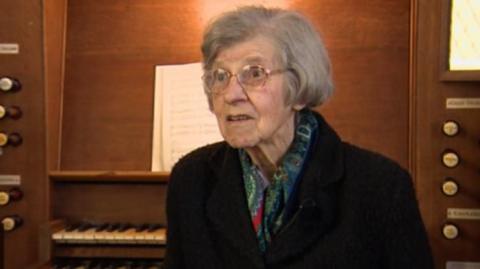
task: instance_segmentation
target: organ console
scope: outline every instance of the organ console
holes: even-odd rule
[[[11,77],[5,76],[4,77],[0,77],[0,90],[6,92],[12,92],[20,90],[22,85],[21,84],[19,80]]]
[[[159,64],[185,63],[199,60],[198,45],[202,36],[195,34],[185,40],[185,32],[199,33],[199,20],[207,19],[213,10],[205,5],[199,8],[197,1],[181,6],[161,1],[61,1],[43,1],[41,6],[34,1],[9,1],[9,8],[0,9],[0,15],[10,30],[9,39],[23,47],[14,54],[6,56],[0,45],[0,152],[0,194],[2,230],[4,225],[2,217],[19,214],[27,224],[12,232],[5,232],[5,254],[0,257],[6,269],[33,268],[32,264],[45,264],[45,269],[60,268],[158,268],[166,249],[161,236],[141,230],[142,223],[163,225],[157,232],[166,230],[165,201],[168,176],[150,172],[152,140],[153,66]],[[327,25],[326,41],[331,41],[339,90],[334,101],[341,105],[325,106],[322,111],[343,138],[389,155],[411,171],[438,268],[445,268],[446,261],[465,261],[480,262],[480,237],[479,220],[449,218],[444,212],[451,207],[472,209],[479,208],[480,182],[479,143],[480,131],[478,102],[480,94],[478,81],[461,82],[441,81],[436,63],[442,58],[438,35],[452,28],[440,25],[442,5],[450,1],[392,1],[372,0],[371,5],[364,5],[359,1],[330,5],[323,9],[310,9],[317,1],[285,1],[289,7],[299,10],[312,18],[315,25]],[[142,29],[149,24],[182,26],[182,31],[161,27],[159,34],[170,38],[153,38]],[[16,203],[8,188],[21,185],[23,190],[35,190],[35,195],[26,195],[20,203]],[[335,14],[339,9],[350,18],[366,18],[362,20],[343,20],[328,24],[330,14]],[[112,49],[112,44],[118,40],[118,35],[104,35],[111,28],[122,34],[122,46]],[[449,109],[447,100],[453,97],[462,98],[464,105]],[[124,24],[126,8],[140,19]],[[29,16],[9,16],[9,10],[20,10]],[[368,34],[368,40],[354,37],[358,29]],[[130,92],[133,87],[143,93],[131,98]],[[365,93],[361,103],[355,97],[357,92]],[[8,217],[6,225],[20,227]],[[384,15],[379,20],[374,16],[379,9]],[[8,147],[21,144],[22,135],[26,143],[14,149]],[[178,9],[189,11],[178,17]],[[365,66],[365,59],[369,60],[369,68],[358,68]],[[24,27],[30,23],[41,27]],[[357,21],[355,29],[348,26]]]
[[[23,114],[19,106],[13,106],[5,107],[1,105],[0,106],[0,119],[6,118],[17,119],[21,118],[22,114]]]
[[[18,133],[12,133],[8,134],[0,132],[0,147],[3,147],[8,145],[15,146],[15,147],[21,145],[23,141],[23,140],[22,136]]]

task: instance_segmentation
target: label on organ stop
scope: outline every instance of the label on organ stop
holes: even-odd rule
[[[475,220],[480,220],[480,209],[476,208],[448,208],[447,211],[447,218],[450,219],[456,219]]]

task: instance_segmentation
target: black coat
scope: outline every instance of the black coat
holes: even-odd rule
[[[237,150],[223,142],[207,146],[190,153],[179,161],[172,171],[168,190],[167,207],[168,227],[165,265],[166,269],[183,268],[222,268],[226,269],[283,268],[346,268],[377,268],[426,269],[433,268],[430,250],[409,174],[395,163],[379,155],[342,142],[321,116],[317,115],[319,129],[314,148],[304,172],[297,196],[298,210],[274,238],[265,255],[260,253],[246,200],[240,163]]]

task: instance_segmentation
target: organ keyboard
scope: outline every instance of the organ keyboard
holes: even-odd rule
[[[135,225],[127,223],[104,223],[98,224],[86,222],[79,223],[70,225],[52,234],[52,239],[55,243],[64,244],[135,244],[158,245],[162,245],[166,244],[166,230],[164,226],[160,224],[147,224]]]
[[[164,260],[166,249],[166,219],[164,210],[149,205],[165,205],[168,174],[163,173],[112,171],[59,171],[50,173],[52,185],[52,219],[45,225],[40,240],[45,242],[41,260],[49,262],[42,269],[60,268],[64,269],[99,268],[156,268]],[[103,206],[99,206],[99,200]]]
[[[158,269],[162,268],[162,262],[160,261],[144,259],[58,259],[53,262],[53,269]]]

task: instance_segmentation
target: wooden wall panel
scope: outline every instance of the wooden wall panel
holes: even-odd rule
[[[69,1],[68,12],[64,113],[64,128],[61,169],[81,169],[150,170],[153,110],[154,65],[161,64],[185,63],[200,60],[198,42],[201,32],[199,22],[196,21],[195,5],[191,2],[180,5],[175,1],[125,1]]]
[[[46,97],[45,102],[47,116],[46,119],[47,126],[46,130],[47,136],[47,166],[49,170],[54,170],[59,169],[60,157],[60,141],[61,133],[62,111],[64,64],[64,52],[66,8],[66,0],[45,0],[43,8],[44,32],[45,58],[44,56],[45,66],[45,83],[46,87],[45,92]]]
[[[216,1],[184,1],[181,5],[174,1],[115,1],[111,0],[93,1],[72,1],[68,2],[64,111],[61,162],[61,169],[150,170],[154,65],[186,63],[200,60],[199,47],[203,25],[207,19],[204,7]],[[345,139],[388,155],[404,165],[408,165],[408,97],[409,1],[382,1],[324,0],[320,1],[284,1],[285,6],[298,10],[307,15],[322,32],[333,62],[337,90],[333,99],[321,110]],[[237,1],[225,7],[230,8],[242,1]]]
[[[60,219],[67,220],[67,223],[77,223],[81,221],[89,221],[95,223],[128,223],[138,225],[145,223],[151,224],[156,223],[166,225],[166,219],[165,212],[162,207],[165,203],[166,198],[166,184],[148,183],[133,183],[133,179],[131,183],[102,183],[98,182],[60,183],[56,183],[54,187],[54,198],[52,202],[54,214],[53,219]]]
[[[367,148],[378,151],[396,160],[404,167],[408,167],[409,99],[408,71],[409,57],[409,27],[410,5],[409,1],[305,1],[294,6],[310,17],[317,27],[322,33],[332,60],[336,90],[332,99],[320,109],[344,139]]]
[[[47,185],[45,163],[45,130],[43,60],[42,17],[42,1],[25,1],[3,0],[0,6],[0,43],[17,43],[19,47],[19,54],[0,54],[0,76],[11,76],[19,79],[23,86],[19,92],[11,93],[0,92],[0,103],[5,106],[16,105],[22,109],[23,115],[19,120],[5,119],[0,120],[0,130],[7,133],[14,132],[20,133],[23,138],[23,144],[17,147],[6,146],[0,155],[0,174],[7,174],[20,175],[21,179],[20,187],[24,194],[22,201],[12,202],[5,206],[0,207],[0,218],[10,215],[18,215],[23,218],[24,224],[17,229],[5,233],[5,269],[26,268],[38,259],[38,226],[47,221],[46,187]],[[7,190],[12,186],[0,185],[0,190]]]

